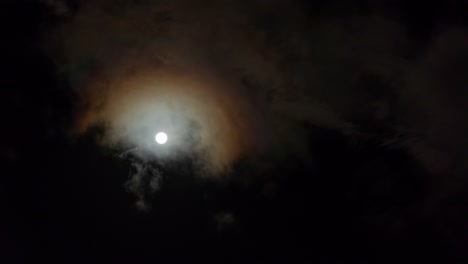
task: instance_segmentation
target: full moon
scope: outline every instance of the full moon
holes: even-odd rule
[[[159,144],[164,144],[166,143],[168,138],[166,133],[162,132],[158,132],[160,133],[157,133],[155,137],[155,141]]]

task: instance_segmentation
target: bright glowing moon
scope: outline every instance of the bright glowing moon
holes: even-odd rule
[[[162,132],[158,132],[160,133],[157,133],[155,137],[155,141],[159,144],[164,144],[166,143],[168,138],[166,133]]]

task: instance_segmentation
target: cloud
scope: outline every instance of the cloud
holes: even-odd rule
[[[398,36],[398,27],[384,20],[370,21],[364,19],[350,18],[356,33],[349,34],[347,28],[339,20],[327,19],[313,22],[313,28],[303,27],[305,16],[300,7],[288,3],[266,4],[262,1],[242,2],[213,2],[210,6],[192,1],[159,1],[119,5],[114,4],[110,1],[88,1],[80,6],[77,13],[52,34],[52,39],[59,40],[60,52],[56,53],[55,59],[80,95],[79,109],[74,132],[80,134],[95,126],[104,126],[104,136],[100,143],[116,150],[139,149],[133,154],[146,161],[156,159],[167,161],[188,155],[199,161],[199,174],[214,177],[227,174],[235,163],[259,155],[268,155],[272,149],[285,156],[292,152],[305,159],[310,158],[307,153],[307,134],[298,123],[304,121],[342,131],[349,130],[352,126],[349,113],[355,112],[348,102],[359,102],[360,94],[353,93],[349,84],[355,81],[360,73],[353,66],[364,59],[360,67],[369,68],[375,64],[375,56],[366,56],[368,52],[384,53],[392,49],[392,41],[380,41],[347,58],[352,48],[359,48],[371,38],[377,25],[384,25],[393,35]],[[169,136],[168,144],[162,146],[154,143],[154,134],[164,130]],[[386,74],[389,70],[381,63],[377,70]]]
[[[240,160],[271,154],[271,149],[285,156],[292,153],[310,161],[307,148],[308,133],[300,122],[333,129],[354,137],[370,134],[383,144],[400,134],[404,136],[395,145],[405,149],[430,170],[429,157],[438,157],[437,151],[425,151],[429,144],[419,134],[406,132],[425,130],[424,134],[434,134],[443,144],[449,130],[453,131],[459,122],[453,119],[456,111],[438,97],[442,83],[437,84],[427,81],[437,76],[437,68],[426,68],[444,58],[454,58],[446,52],[454,42],[449,40],[458,33],[441,33],[439,40],[426,56],[413,62],[405,57],[411,42],[403,25],[396,21],[382,16],[308,17],[300,6],[286,1],[271,2],[259,1],[159,1],[140,1],[117,4],[112,1],[85,1],[69,19],[49,36],[59,48],[51,52],[60,68],[68,77],[72,86],[80,95],[74,133],[80,134],[95,126],[103,126],[105,133],[101,142],[104,146],[118,150],[139,149],[132,154],[145,161],[155,160],[168,161],[183,156],[190,156],[199,161],[199,174],[217,178],[228,173],[231,167]],[[169,136],[169,143],[161,147],[153,143],[154,133],[164,130]],[[390,131],[389,135],[367,130],[363,121]],[[432,117],[432,109],[437,109],[438,129],[431,118],[422,124],[423,117]]]
[[[464,119],[468,110],[466,106],[466,93],[464,92],[467,81],[465,72],[468,68],[466,61],[468,54],[465,47],[468,42],[468,34],[460,28],[445,25],[441,27],[435,35],[434,40],[428,47],[419,60],[407,65],[412,69],[406,73],[406,85],[399,91],[401,99],[399,109],[400,113],[399,120],[400,124],[408,138],[414,139],[407,144],[410,152],[427,168],[430,173],[443,175],[450,174],[459,174],[466,170],[463,160],[466,156],[468,127]]]

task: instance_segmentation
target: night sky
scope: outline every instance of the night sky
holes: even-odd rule
[[[0,3],[2,61],[0,111],[3,126],[0,132],[0,263],[468,263],[468,0],[412,0],[355,1],[257,0],[5,0]],[[167,144],[154,142],[157,132],[167,133]]]

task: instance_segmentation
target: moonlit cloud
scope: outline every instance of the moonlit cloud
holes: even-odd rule
[[[127,75],[121,73],[117,79],[107,82],[105,87],[100,87],[90,83],[86,97],[91,100],[78,123],[78,130],[83,131],[92,124],[102,124],[107,129],[103,143],[109,146],[119,145],[131,148],[136,146],[142,150],[145,155],[150,155],[155,158],[166,159],[177,158],[178,154],[206,155],[205,169],[210,173],[218,173],[226,170],[240,156],[252,151],[261,141],[257,140],[258,124],[261,120],[254,121],[252,111],[254,106],[247,103],[248,99],[239,94],[233,94],[226,85],[216,81],[214,77],[189,74],[181,72],[171,72],[163,70],[144,68],[146,69]],[[162,146],[154,143],[154,134],[159,131],[165,131],[172,139]]]
[[[199,174],[216,178],[227,174],[236,162],[269,153],[291,154],[309,161],[307,146],[308,136],[301,122],[332,129],[354,137],[371,134],[386,147],[398,137],[394,145],[405,149],[430,171],[437,171],[429,165],[443,153],[428,144],[431,136],[443,144],[448,141],[448,135],[460,121],[455,118],[453,105],[446,105],[440,96],[444,84],[426,81],[428,75],[435,79],[439,71],[429,66],[445,60],[458,61],[448,50],[462,50],[461,46],[453,48],[443,41],[457,34],[462,44],[466,37],[461,32],[441,34],[436,43],[414,61],[405,58],[410,42],[403,26],[396,21],[378,16],[321,17],[307,18],[303,10],[285,0],[274,3],[259,1],[212,1],[209,6],[196,1],[147,1],[117,5],[110,1],[85,1],[74,15],[51,35],[52,47],[61,47],[50,51],[80,97],[74,132],[81,135],[96,125],[104,128],[103,146],[120,151],[139,150],[132,153],[142,160],[170,161],[183,156],[189,156],[200,161]],[[384,126],[399,135],[373,135],[360,126],[359,119]],[[165,131],[171,139],[164,145],[154,144],[154,134],[159,131]],[[438,168],[450,167],[450,162],[442,162]],[[423,123],[421,116],[435,118]],[[441,126],[433,125],[437,119]]]

